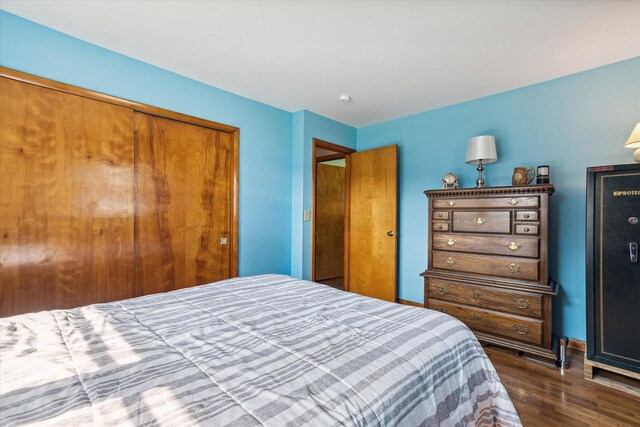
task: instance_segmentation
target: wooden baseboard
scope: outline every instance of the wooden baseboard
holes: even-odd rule
[[[398,303],[400,304],[418,307],[424,308],[423,303],[420,303],[412,301],[400,299],[398,299]]]
[[[585,352],[586,350],[586,342],[584,341],[579,340],[571,338],[569,338],[568,341],[567,348],[568,348],[581,351],[581,352]]]

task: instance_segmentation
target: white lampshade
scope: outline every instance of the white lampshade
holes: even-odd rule
[[[640,148],[640,121],[635,127],[629,138],[625,144],[626,149],[627,148]]]
[[[495,137],[488,135],[481,136],[472,137],[468,142],[466,158],[466,164],[478,164],[481,159],[483,163],[491,163],[497,161],[497,156],[495,142]]]

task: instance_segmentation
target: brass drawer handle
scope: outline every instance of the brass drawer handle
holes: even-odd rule
[[[443,313],[448,313],[446,309],[442,308],[434,308],[434,309]]]
[[[526,227],[524,228],[524,232],[529,232],[530,230],[530,228]]]
[[[438,216],[440,218],[444,215],[442,213],[438,213],[437,217]]]
[[[507,202],[513,206],[517,205],[520,202],[516,199],[512,199]]]
[[[524,298],[519,298],[515,300],[515,304],[517,308],[522,309],[526,309],[529,305],[529,300],[523,299]]]
[[[446,241],[447,245],[450,246],[454,246],[456,242],[457,241],[453,238],[448,238]]]
[[[522,245],[518,242],[509,242],[505,244],[512,252],[517,252],[515,251],[519,250]]]
[[[483,318],[483,316],[478,314],[473,314],[473,319],[478,320],[482,320]]]
[[[446,203],[450,206],[454,206],[456,202],[452,200],[451,200]]]
[[[511,273],[518,273],[520,270],[520,266],[519,264],[511,263],[505,265],[506,269]]]
[[[440,231],[442,229],[442,225],[438,225],[437,227]]]
[[[445,260],[445,261],[447,265],[452,266],[456,263],[456,260],[453,258],[450,257]]]
[[[474,222],[479,225],[483,225],[486,221],[486,218],[480,217],[478,217],[474,219]]]
[[[476,297],[477,298],[481,297],[483,294],[483,292],[478,290],[477,290],[473,292],[475,293],[474,294]]]
[[[517,333],[521,335],[524,335],[528,333],[529,329],[528,327],[522,325],[518,325],[517,324],[513,325],[513,328],[516,332]]]
[[[437,287],[436,290],[437,293],[443,295],[447,294],[448,292],[446,288],[442,287]]]
[[[526,219],[530,218],[530,215],[528,214],[524,214],[524,218]]]

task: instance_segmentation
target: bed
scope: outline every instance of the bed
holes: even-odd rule
[[[380,301],[281,275],[263,275],[228,280],[176,291],[74,309],[39,312],[0,319],[0,423],[5,426],[35,424],[50,426],[89,425],[136,425],[287,426],[303,425],[396,426],[478,425],[520,426],[519,418],[494,369],[475,337],[460,321],[439,312]]]

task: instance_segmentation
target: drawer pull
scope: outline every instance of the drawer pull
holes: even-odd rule
[[[479,225],[483,225],[486,221],[486,218],[480,217],[478,217],[474,219],[474,222]]]
[[[450,258],[447,258],[445,262],[446,262],[447,265],[451,266],[455,265],[456,261],[454,258],[448,257]]]
[[[522,309],[526,309],[529,305],[529,300],[523,299],[524,298],[519,298],[515,300],[515,304],[517,308]]]
[[[476,297],[477,298],[481,297],[483,294],[483,292],[478,290],[477,290],[473,292],[475,293],[474,294]]]
[[[519,264],[511,263],[505,265],[506,269],[511,273],[518,273],[520,270],[520,266]]]
[[[517,324],[513,325],[513,328],[518,334],[523,335],[527,334],[529,330],[528,327],[522,325],[518,325]]]
[[[452,200],[451,200],[446,203],[450,206],[454,206],[456,202]]]
[[[518,242],[509,242],[505,244],[512,252],[517,252],[515,251],[519,250],[522,245]]]
[[[517,205],[520,202],[516,199],[512,199],[507,202],[513,206]]]
[[[457,241],[453,238],[448,238],[446,241],[447,245],[450,246],[454,246],[456,242]]]
[[[437,293],[443,295],[447,294],[448,292],[446,288],[442,287],[437,287],[436,290]]]
[[[440,231],[442,229],[442,225],[438,225],[437,227]]]
[[[524,214],[524,218],[526,219],[530,218],[530,215],[528,214]]]
[[[473,319],[478,320],[482,320],[483,318],[483,316],[479,314],[473,314]]]
[[[446,309],[442,308],[436,308],[434,309],[443,313],[448,313]]]
[[[438,213],[437,215],[440,219],[443,215],[442,213]]]
[[[524,229],[525,232],[529,232],[530,230],[530,228],[526,227]]]

